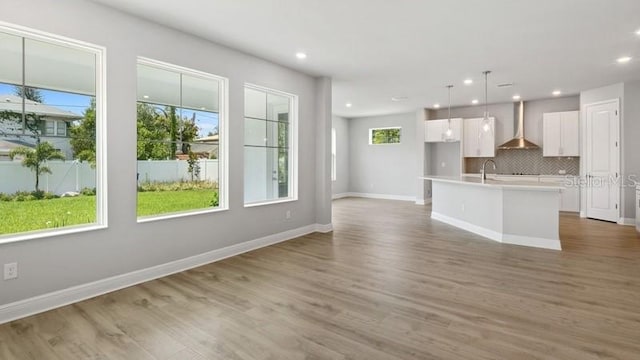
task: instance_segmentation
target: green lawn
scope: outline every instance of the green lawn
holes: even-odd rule
[[[0,234],[7,234],[73,225],[91,223],[95,221],[96,214],[95,196],[80,196],[75,197],[19,202],[12,201],[6,202],[0,200]],[[157,192],[142,192],[138,194],[138,207],[137,212],[138,216],[145,216],[169,213],[195,209],[209,208],[214,195],[213,190],[203,189],[196,190],[165,191]]]
[[[214,196],[214,191],[209,189],[198,189],[196,190],[162,191],[158,192],[142,192],[138,193],[138,207],[137,212],[138,216],[145,216],[169,213],[191,210],[209,208]]]

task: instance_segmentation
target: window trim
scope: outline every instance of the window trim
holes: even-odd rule
[[[369,145],[379,146],[382,145],[398,145],[402,144],[402,135],[403,137],[402,131],[402,127],[400,126],[392,126],[390,127],[381,127],[369,128],[369,130],[368,141]],[[388,130],[391,129],[396,129],[400,130],[400,141],[396,143],[385,143],[377,144],[373,143],[373,131],[376,130]]]
[[[267,87],[245,82],[244,84],[243,91],[248,88],[253,90],[262,91],[276,95],[286,97],[290,99],[290,113],[288,125],[289,125],[288,153],[289,157],[289,185],[290,193],[288,197],[250,202],[244,202],[244,178],[243,181],[243,202],[245,208],[276,204],[288,202],[298,201],[298,142],[299,140],[298,125],[299,96],[297,95]],[[243,170],[244,168],[244,151],[245,147],[244,124],[244,119],[247,118],[244,113],[244,105],[243,107]]]
[[[106,149],[107,139],[106,119],[107,115],[107,61],[107,51],[106,47],[11,23],[0,21],[0,31],[5,33],[61,46],[68,47],[92,53],[95,57],[96,65],[95,72],[96,126],[96,215],[95,223],[76,225],[53,229],[43,229],[26,232],[0,235],[0,244],[51,237],[104,229],[108,228],[108,214],[107,153]]]
[[[136,216],[137,223],[146,223],[156,221],[161,221],[171,219],[219,212],[229,210],[229,151],[228,130],[229,88],[229,79],[225,77],[194,69],[141,56],[137,56],[136,65],[144,65],[200,78],[219,81],[220,87],[219,91],[218,128],[219,137],[218,154],[219,167],[218,186],[219,206],[215,208],[196,209],[162,214],[143,216]],[[222,166],[219,165],[222,160]]]

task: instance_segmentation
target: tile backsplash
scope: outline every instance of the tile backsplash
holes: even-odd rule
[[[579,175],[579,157],[543,157],[542,149],[533,149],[531,150],[497,150],[495,159],[493,158],[497,165],[497,173],[504,174],[527,174],[556,175],[560,174],[561,169],[565,171],[567,175]],[[465,173],[479,173],[481,169],[482,163],[488,158],[465,158]],[[492,168],[491,169],[486,172],[494,172]]]

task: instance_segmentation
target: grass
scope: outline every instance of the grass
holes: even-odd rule
[[[211,202],[214,196],[214,191],[210,189],[199,189],[197,190],[163,191],[153,192],[142,192],[138,193],[138,203],[137,216],[146,216],[170,213],[191,210],[211,208]]]
[[[18,202],[14,201],[0,201],[0,235],[82,224],[95,223],[96,213],[96,196],[80,196],[73,197]],[[137,212],[138,216],[149,216],[191,210],[210,208],[214,193],[212,189],[198,189],[196,190],[160,191],[138,193],[138,207]]]
[[[72,197],[43,200],[23,201],[4,201],[0,202],[0,234],[6,234],[37,230],[73,225],[91,223],[95,221],[96,213],[95,196],[82,196],[78,197]]]

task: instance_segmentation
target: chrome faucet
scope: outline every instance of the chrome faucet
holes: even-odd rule
[[[486,174],[485,167],[488,162],[491,162],[493,165],[493,169],[495,172],[496,168],[496,164],[494,160],[492,159],[488,159],[486,160],[485,160],[482,166],[481,173],[482,182],[484,182],[487,178],[486,179]]]

